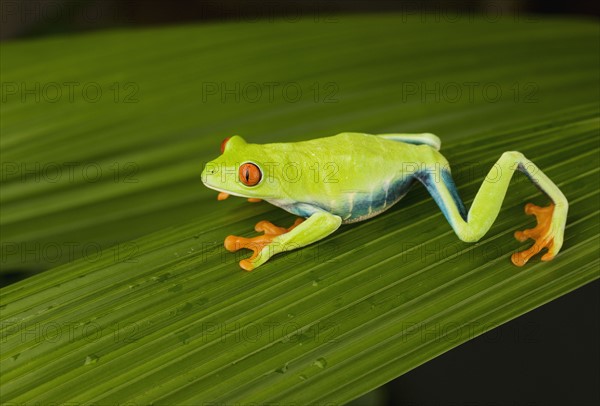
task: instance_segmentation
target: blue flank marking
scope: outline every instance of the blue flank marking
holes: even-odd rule
[[[278,206],[291,213],[303,217],[308,218],[317,211],[322,210],[340,216],[346,223],[369,215],[369,209],[371,209],[371,213],[377,213],[384,210],[384,204],[386,209],[390,208],[393,204],[400,200],[408,191],[414,180],[414,176],[398,180],[390,185],[386,199],[386,192],[382,189],[375,194],[371,200],[371,194],[357,192],[352,206],[351,216],[347,217],[349,213],[350,205],[349,201],[342,201],[341,204],[335,207],[330,207],[318,204],[317,202],[288,204]]]
[[[442,173],[442,179],[444,183],[448,189],[454,201],[463,220],[467,221],[467,212],[461,199],[458,194],[456,186],[451,175],[449,171],[443,169],[441,173]]]
[[[426,171],[422,171],[415,174],[415,175],[424,185],[440,208],[449,223],[454,224],[448,212],[448,207],[441,197],[438,190],[435,180],[432,173]],[[463,220],[467,221],[467,212],[459,196],[454,182],[450,173],[446,170],[442,170],[441,173],[442,181],[450,193],[459,212]]]
[[[291,213],[302,217],[307,218],[319,210],[323,210],[339,216],[343,218],[346,223],[369,215],[369,209],[371,209],[371,213],[376,213],[384,210],[389,208],[403,197],[408,191],[414,180],[418,179],[426,188],[440,208],[445,217],[450,224],[454,223],[449,214],[447,204],[441,197],[433,173],[426,171],[420,171],[409,177],[400,179],[391,184],[388,190],[387,199],[385,190],[381,189],[371,198],[370,194],[357,192],[353,204],[351,216],[347,218],[349,206],[349,202],[343,202],[343,204],[337,207],[325,207],[315,203],[298,203],[287,205],[279,206]],[[459,196],[454,182],[449,171],[441,170],[441,180],[450,193],[452,197],[460,215],[464,221],[467,221],[467,212]]]
[[[540,191],[548,196],[549,196],[545,190],[540,186],[536,178],[535,178],[530,174],[522,163],[518,163],[518,170],[524,174],[535,186]]]
[[[431,146],[430,144],[422,141],[413,140],[399,139],[392,139],[388,138],[388,140],[397,141],[395,142],[400,142],[413,145],[427,145]]]
[[[381,211],[389,208],[403,197],[408,191],[414,180],[415,179],[411,177],[400,179],[390,184],[388,190],[386,199],[386,192],[383,188],[371,197],[371,195],[367,193],[357,193],[354,200],[351,215],[346,221],[351,221],[355,219],[369,215],[369,209],[371,209],[371,213],[376,213]]]
[[[298,203],[296,204],[281,206],[284,210],[301,217],[308,218],[317,211],[311,205],[304,203]]]
[[[409,177],[400,179],[390,184],[386,199],[386,193],[384,189],[379,190],[372,198],[370,194],[357,192],[353,204],[351,215],[349,218],[344,218],[348,215],[349,203],[345,202],[338,207],[324,207],[316,203],[299,203],[279,206],[289,212],[299,216],[307,218],[320,209],[342,217],[345,221],[349,221],[369,215],[369,209],[371,209],[371,213],[376,213],[381,211],[389,208],[403,197],[408,191],[414,180],[417,179],[425,186],[439,207],[449,223],[453,224],[452,218],[449,216],[448,207],[441,197],[433,173],[426,171],[420,171]],[[441,170],[441,180],[450,193],[452,197],[460,215],[464,221],[467,221],[467,212],[462,201],[459,196],[454,182],[449,171]]]

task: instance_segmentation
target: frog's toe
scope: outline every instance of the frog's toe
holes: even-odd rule
[[[270,222],[265,220],[258,222],[255,226],[255,231],[260,232],[262,232],[269,235],[280,235],[288,231],[286,228],[277,226]]]
[[[262,221],[258,222],[255,226],[255,230],[258,232],[263,232],[269,235],[275,235],[275,236],[284,234],[290,231],[305,220],[301,218],[297,218],[292,226],[287,228],[277,226],[272,223],[268,221]]]
[[[247,244],[249,239],[248,238],[231,235],[228,235],[224,241],[224,246],[227,250],[231,252],[235,252],[242,248]]]
[[[244,270],[249,272],[255,269],[256,266],[255,265],[251,258],[247,259],[244,259],[239,262],[240,267]]]
[[[547,248],[548,252],[543,255],[541,259],[544,261],[548,261],[554,258],[555,254],[554,245],[554,236],[552,232],[552,220],[555,204],[551,204],[547,207],[540,207],[529,202],[525,207],[525,213],[531,215],[535,215],[538,224],[533,228],[515,232],[514,236],[518,241],[522,242],[528,239],[536,240],[534,245],[528,249],[520,252],[514,253],[511,257],[513,264],[517,266],[522,266],[526,264],[530,258],[539,253],[542,249]]]
[[[224,240],[224,245],[227,250],[231,252],[235,252],[243,248],[253,250],[255,254],[267,245],[271,243],[274,237],[269,235],[264,235],[248,238],[231,235]]]
[[[526,250],[520,252],[514,253],[511,257],[513,264],[517,266],[524,266],[528,262],[530,258],[539,253],[542,249],[547,248],[551,251],[553,247],[552,239],[549,241],[536,241],[533,246]],[[554,254],[548,252],[541,256],[541,261],[548,261],[554,258]]]

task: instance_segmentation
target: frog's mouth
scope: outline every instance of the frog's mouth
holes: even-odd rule
[[[207,187],[216,191],[220,193],[219,194],[217,198],[219,200],[224,200],[231,196],[235,196],[245,198],[251,199],[255,199],[257,197],[252,195],[242,194],[237,192],[233,192],[214,185],[209,182],[209,179],[202,179],[203,184]]]
[[[253,196],[248,196],[233,192],[220,188],[216,186],[212,185],[206,181],[203,180],[203,184],[207,187],[216,191],[220,192],[218,196],[226,196],[221,199],[218,200],[223,200],[230,196],[231,195],[246,198],[250,198]]]

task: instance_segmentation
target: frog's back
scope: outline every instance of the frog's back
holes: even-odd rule
[[[355,161],[358,157],[373,159],[381,158],[385,159],[389,162],[398,161],[403,157],[399,155],[406,151],[411,159],[414,146],[424,145],[432,148],[436,150],[440,149],[441,143],[440,139],[433,134],[428,133],[418,134],[386,134],[374,135],[363,133],[345,132],[333,136],[295,143],[293,148],[304,150],[314,156],[316,154],[323,157],[328,157],[337,159],[346,157]]]
[[[374,135],[358,133],[342,133],[335,136],[295,143],[296,151],[301,150],[310,163],[310,157],[318,157],[321,167],[327,170],[329,175],[316,182],[304,186],[311,197],[310,204],[341,217],[344,223],[356,222],[370,218],[386,210],[400,200],[407,192],[414,180],[413,174],[419,170],[418,165],[423,162],[423,156],[433,150],[439,149],[439,139],[432,134],[409,135],[399,134]],[[295,214],[306,215],[306,204]]]

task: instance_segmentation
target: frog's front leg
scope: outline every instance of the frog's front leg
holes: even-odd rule
[[[254,251],[252,256],[239,262],[240,267],[247,271],[251,271],[264,263],[273,255],[305,246],[320,240],[337,230],[342,222],[341,217],[322,211],[317,211],[305,220],[299,218],[290,228],[278,227],[267,221],[262,221],[256,224],[255,228],[256,232],[264,232],[263,235],[251,238],[247,238],[230,235],[225,240],[224,244],[226,249],[233,252],[243,248],[250,249]]]

